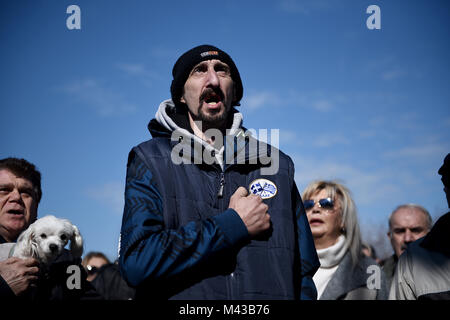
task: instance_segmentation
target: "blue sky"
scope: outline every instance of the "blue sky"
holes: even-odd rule
[[[181,53],[199,44],[213,44],[228,52],[238,66],[244,86],[244,97],[240,107],[246,128],[280,130],[280,148],[294,159],[297,184],[301,192],[314,178],[339,179],[352,190],[358,208],[363,237],[372,243],[385,231],[389,214],[400,203],[417,203],[426,207],[435,219],[448,210],[437,171],[450,148],[450,6],[448,1],[275,0],[271,1],[124,1],[2,0],[0,4],[0,91],[1,122],[0,158],[11,156],[22,157],[36,164],[43,174],[43,197],[39,210],[39,216],[52,214],[69,219],[79,227],[85,239],[85,251],[100,250],[115,260],[123,207],[123,197],[127,155],[132,147],[150,138],[146,127],[161,101],[169,97],[172,66]],[[81,10],[81,31],[66,28],[67,6],[77,4]],[[381,8],[381,30],[368,30],[366,8],[373,3]]]

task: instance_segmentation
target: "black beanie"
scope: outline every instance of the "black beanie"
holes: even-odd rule
[[[211,45],[201,45],[189,50],[179,57],[174,66],[172,71],[173,79],[171,85],[171,92],[172,100],[176,105],[180,104],[180,100],[183,94],[184,85],[189,76],[194,66],[203,61],[215,59],[219,60],[227,64],[230,68],[231,77],[234,81],[236,97],[232,102],[232,106],[238,106],[243,94],[243,87],[239,72],[231,57],[225,52]]]

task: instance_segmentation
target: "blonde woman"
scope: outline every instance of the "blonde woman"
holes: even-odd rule
[[[343,185],[334,181],[314,181],[307,186],[302,195],[304,205],[321,266],[313,278],[318,294],[318,299],[325,300],[335,300],[339,299],[352,300],[374,300],[387,299],[388,293],[384,275],[380,268],[373,259],[363,255],[361,237],[357,217],[357,210],[349,190]]]

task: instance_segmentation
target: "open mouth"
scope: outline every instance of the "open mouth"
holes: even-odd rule
[[[205,92],[202,97],[202,100],[210,106],[213,107],[217,106],[222,100],[222,96],[218,93],[214,91],[210,90],[206,92]]]
[[[7,211],[7,213],[15,215],[24,215],[24,210],[22,209],[11,209]]]

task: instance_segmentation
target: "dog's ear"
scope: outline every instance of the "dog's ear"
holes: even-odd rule
[[[33,225],[30,225],[26,230],[22,232],[17,240],[17,244],[14,250],[14,256],[22,258],[27,258],[31,257],[34,258],[38,258],[37,248],[37,244],[35,238],[35,234]]]
[[[73,232],[71,238],[70,249],[73,256],[78,258],[82,256],[83,252],[83,240],[78,228],[74,225],[72,225]]]

